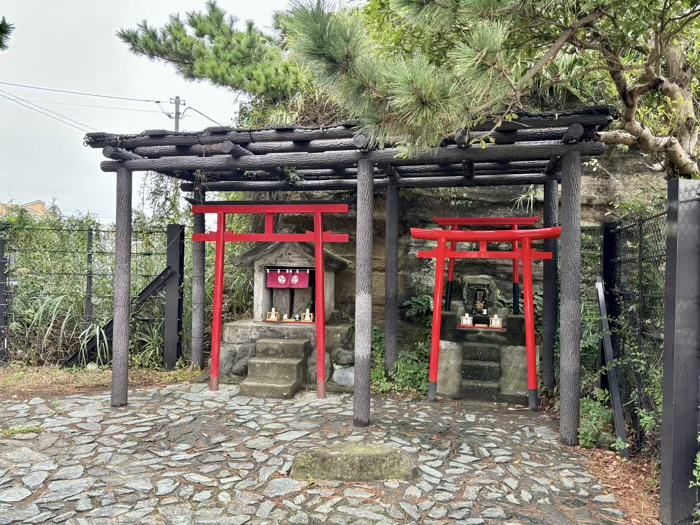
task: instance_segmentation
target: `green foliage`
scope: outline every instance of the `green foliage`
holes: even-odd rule
[[[438,145],[446,135],[482,120],[485,115],[509,115],[515,108],[559,110],[576,105],[609,104],[638,108],[631,119],[637,119],[658,134],[676,136],[691,154],[697,133],[687,119],[695,119],[694,97],[699,83],[693,79],[698,57],[699,10],[693,1],[641,0],[623,9],[612,0],[590,2],[513,0],[370,0],[361,8],[340,9],[330,0],[304,0],[293,3],[286,26],[290,38],[289,43],[300,63],[309,69],[316,84],[352,116],[362,119],[364,133],[378,144],[387,137],[401,141],[409,148]],[[630,94],[637,85],[642,95],[630,103]],[[672,91],[671,82],[681,91]]]
[[[580,425],[578,431],[579,443],[582,447],[589,448],[595,448],[604,432],[613,420],[613,415],[611,410],[607,405],[609,402],[609,392],[598,389],[595,393],[595,397],[581,399],[581,414]]]
[[[40,433],[44,431],[43,427],[39,426],[32,426],[28,427],[16,427],[5,429],[0,429],[0,437],[10,438],[21,434],[25,434]]]
[[[403,315],[406,320],[419,323],[428,326],[431,324],[434,307],[434,299],[432,295],[420,295],[409,298],[402,306],[404,308]]]
[[[700,487],[700,451],[696,455],[694,464],[693,473],[693,478],[690,483],[690,488],[696,487]],[[700,434],[698,437],[698,441],[700,444]]]
[[[426,339],[418,343],[412,348],[402,350],[399,354],[395,367],[387,377],[384,367],[385,341],[383,332],[373,326],[372,337],[372,356],[373,362],[371,375],[372,387],[376,392],[384,394],[388,393],[401,394],[427,394],[429,379],[429,357],[430,353],[429,334],[426,334]]]
[[[218,86],[226,87],[258,99],[263,99],[272,103],[287,99],[297,91],[304,81],[303,73],[294,63],[286,59],[281,41],[263,33],[252,21],[247,21],[242,29],[238,29],[239,18],[227,14],[215,1],[209,0],[205,12],[188,12],[183,19],[179,14],[171,15],[169,22],[161,28],[152,27],[145,19],[134,29],[121,29],[117,34],[133,53],[172,64],[183,78],[194,80],[206,80]]]
[[[14,30],[14,25],[9,23],[4,16],[0,20],[0,51],[6,50],[8,48],[9,40],[11,35]]]

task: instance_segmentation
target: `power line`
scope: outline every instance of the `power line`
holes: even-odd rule
[[[203,113],[190,105],[188,108],[194,111],[212,122],[220,126],[222,126],[222,124],[221,124],[215,120]]]
[[[18,100],[9,97],[1,93],[0,92],[0,97],[4,98],[8,100],[16,103],[26,108],[36,112],[53,119],[64,124],[72,127],[84,133],[88,132],[88,129],[84,129],[52,115],[23,103]]]
[[[38,86],[6,82],[0,82],[0,85],[5,85],[30,89],[75,95],[121,100],[125,100],[138,102],[157,103],[160,101],[153,99],[146,99],[127,97],[98,94],[92,93],[67,90],[63,90]]]
[[[130,108],[113,106],[93,105],[73,103],[58,102],[54,101],[32,100],[26,99],[25,100],[33,102],[44,104],[59,105],[80,107],[95,108],[116,110],[127,111],[139,112],[158,113],[160,114],[162,112],[155,110],[150,110],[134,108]]]
[[[97,131],[96,129],[88,125],[82,123],[71,118],[38,105],[11,93],[7,92],[1,89],[0,92],[13,98],[31,105],[45,112],[47,112],[68,121],[72,122],[89,130]]]

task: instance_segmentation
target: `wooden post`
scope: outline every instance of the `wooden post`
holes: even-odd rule
[[[225,247],[226,213],[220,212],[217,215],[216,247],[215,264],[215,275],[213,305],[213,317],[212,334],[211,357],[210,380],[210,391],[216,391],[219,387],[221,334],[222,325],[223,301]]]
[[[184,226],[170,223],[167,227],[167,265],[175,272],[167,279],[165,294],[164,350],[164,367],[166,371],[176,370],[177,360],[182,356],[182,336],[183,291],[184,255]]]
[[[559,289],[558,276],[558,260],[557,239],[546,239],[544,243],[544,251],[553,253],[553,259],[543,261],[543,304],[542,373],[544,388],[551,394],[555,387],[555,375],[554,370],[555,350],[558,316]],[[559,221],[558,216],[559,195],[558,188],[558,181],[550,180],[544,184],[544,228],[556,227]]]
[[[354,388],[354,425],[360,427],[368,426],[370,422],[370,409],[372,324],[372,257],[373,235],[373,162],[363,158],[358,162],[356,249],[356,297],[355,320],[355,365]]]
[[[119,168],[116,173],[116,210],[115,233],[115,262],[113,286],[114,290],[114,303],[112,360],[111,406],[117,407],[126,405],[128,398],[128,373],[130,340],[131,286],[131,250],[132,228],[132,172],[124,168]]]
[[[561,218],[562,227],[561,244],[561,284],[560,313],[561,317],[560,338],[560,436],[563,443],[570,445],[576,445],[580,414],[580,346],[581,312],[580,286],[581,238],[581,154],[573,150],[562,157],[562,195]]]
[[[89,227],[87,231],[86,267],[86,282],[85,305],[85,320],[87,325],[91,324],[94,316],[93,299],[93,228]]]
[[[445,276],[445,259],[446,241],[440,238],[436,251],[437,255],[436,260],[436,270],[434,296],[433,318],[432,322],[431,343],[429,370],[429,380],[428,401],[436,401],[437,391],[440,345],[441,328],[442,320],[442,301]]]
[[[7,344],[7,308],[8,304],[7,283],[7,260],[5,257],[5,252],[7,240],[3,236],[4,225],[0,223],[0,366],[6,365],[9,359]]]
[[[700,203],[697,199],[700,188],[700,181],[672,179],[668,183],[667,246],[665,297],[663,396],[663,410],[661,452],[660,518],[664,525],[691,524],[698,489],[690,486],[693,475],[695,457],[698,450],[698,386],[700,371],[698,358],[700,334],[700,238],[697,231],[700,226]]]
[[[192,332],[191,337],[192,367],[201,369],[203,364],[205,315],[206,311],[206,287],[205,271],[206,247],[204,242],[193,242],[192,246],[193,258],[192,299]],[[205,214],[193,214],[193,234],[205,234]],[[205,194],[203,190],[195,191],[195,198],[199,203],[204,202]]]
[[[528,404],[530,410],[537,411],[539,406],[538,393],[538,389],[539,385],[537,373],[537,353],[534,316],[534,297],[532,271],[532,251],[530,238],[522,241],[522,257],[524,300],[524,310],[526,337],[526,350],[528,385]]]
[[[399,269],[398,265],[399,247],[399,190],[395,184],[391,184],[387,187],[386,214],[385,260],[385,369],[388,374],[393,370],[397,357],[398,306],[398,275]]]
[[[326,319],[325,306],[325,255],[323,237],[323,216],[321,212],[316,212],[314,215],[314,237],[315,259],[315,312],[316,334],[317,376],[317,396],[320,400],[326,397],[326,332],[325,323]],[[271,214],[267,214],[266,219],[275,217]],[[266,220],[266,223],[272,223],[274,220]],[[290,305],[294,303],[290,299]]]

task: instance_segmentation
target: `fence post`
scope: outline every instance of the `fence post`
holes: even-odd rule
[[[6,239],[0,236],[0,366],[6,365],[9,360],[7,334],[7,305],[8,301],[7,284],[7,261],[5,257]]]
[[[620,256],[619,233],[620,221],[612,221],[603,223],[601,261],[601,270],[604,287],[604,294],[610,329],[611,344],[613,351],[613,356],[618,357],[620,353],[620,345],[619,336],[616,332],[617,320],[620,314],[620,307],[615,292],[618,286],[616,267]],[[600,356],[601,366],[605,366],[606,362],[602,341],[601,340]],[[607,375],[601,374],[601,388],[608,390]]]
[[[167,264],[174,272],[167,280],[165,292],[164,352],[164,366],[167,372],[175,369],[178,358],[182,356],[182,330],[183,296],[184,250],[184,225],[170,224],[167,227]]]
[[[673,179],[668,181],[667,250],[666,269],[664,327],[663,407],[661,453],[660,519],[664,525],[690,524],[697,499],[697,489],[689,486],[693,477],[694,460],[697,452],[699,379],[700,365],[698,357],[700,334],[700,237],[698,233],[700,226],[700,181]]]
[[[92,323],[94,316],[92,296],[93,296],[93,228],[89,227],[87,231],[87,258],[86,281],[85,308],[85,318],[88,325]]]

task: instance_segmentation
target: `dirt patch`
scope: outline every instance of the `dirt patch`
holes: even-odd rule
[[[111,385],[111,369],[98,369],[94,370],[78,369],[70,369],[54,367],[36,367],[11,365],[6,367],[0,367],[0,400],[20,400],[35,397],[48,398],[58,396],[64,396],[77,393],[98,393],[109,389]],[[130,369],[129,374],[129,384],[131,388],[163,385],[195,381],[200,372],[195,372],[188,370],[178,370],[171,372],[143,369]]]
[[[603,480],[602,484],[617,496],[617,506],[626,512],[628,523],[634,525],[661,525],[659,518],[659,473],[650,461],[640,459],[624,460],[617,454],[611,451],[582,449],[582,453],[591,459],[588,468],[598,479]]]

